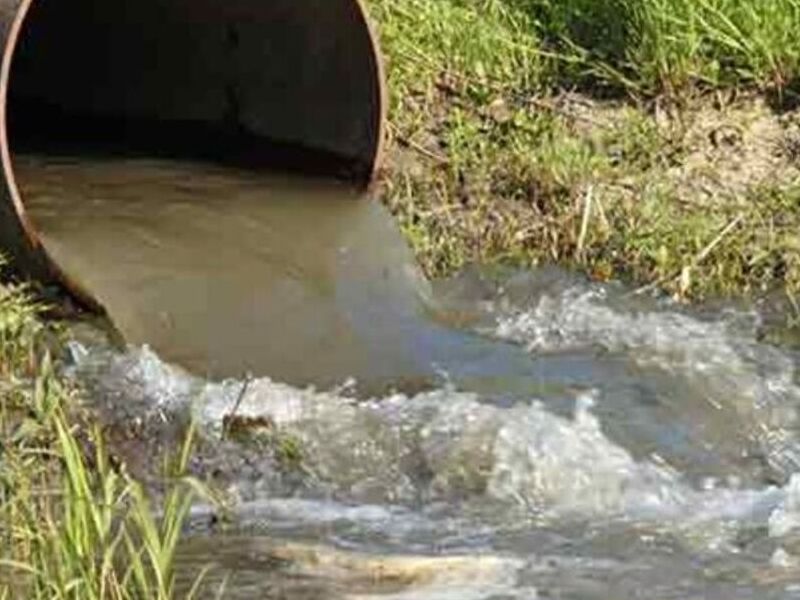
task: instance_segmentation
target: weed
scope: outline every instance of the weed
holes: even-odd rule
[[[4,290],[0,307],[0,350],[3,354],[3,371],[0,380],[0,568],[0,597],[79,599],[168,599],[174,597],[174,562],[178,541],[193,498],[204,491],[200,485],[184,475],[192,443],[191,433],[169,470],[170,484],[158,517],[142,487],[108,457],[99,428],[84,426],[88,419],[82,414],[76,393],[60,380],[55,371],[47,349],[48,326],[37,318],[37,307],[30,302],[23,289]]]
[[[694,299],[720,294],[760,292],[781,285],[792,295],[800,288],[796,234],[798,181],[792,164],[765,147],[784,143],[759,139],[758,125],[734,120],[753,112],[765,123],[778,123],[779,116],[760,114],[753,92],[785,102],[796,90],[800,58],[800,0],[370,0],[381,31],[390,74],[392,152],[384,183],[383,199],[397,217],[427,274],[444,276],[472,262],[507,262],[524,266],[555,262],[577,267],[598,278],[625,278],[644,284],[653,282],[683,298]],[[741,213],[735,227],[703,254],[710,243]],[[717,131],[706,131],[702,125],[711,117],[721,122]],[[730,110],[730,96],[746,98]],[[741,137],[744,149],[726,140]]]

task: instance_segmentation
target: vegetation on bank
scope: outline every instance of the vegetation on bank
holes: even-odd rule
[[[191,444],[186,444],[169,469],[172,476],[158,514],[140,485],[127,474],[123,465],[116,464],[106,452],[100,427],[87,425],[91,420],[83,413],[77,393],[55,374],[50,357],[50,349],[58,346],[58,332],[39,318],[39,307],[20,289],[0,288],[0,599],[122,600],[143,599],[166,600],[175,596],[173,567],[177,545],[190,505],[199,487],[183,475]]]
[[[447,275],[468,262],[505,262],[527,265],[555,262],[579,268],[599,279],[620,277],[663,288],[684,299],[784,289],[792,298],[800,288],[800,121],[800,0],[369,0],[381,34],[391,87],[391,152],[385,180],[385,202],[399,218],[425,269],[432,275]]]

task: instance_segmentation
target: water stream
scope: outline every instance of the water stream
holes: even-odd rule
[[[204,565],[212,565],[207,593],[228,574],[230,598],[445,600],[572,599],[800,599],[800,384],[796,352],[759,341],[764,317],[755,309],[688,310],[665,299],[637,296],[620,284],[594,284],[559,270],[471,269],[452,279],[428,284],[419,276],[390,218],[377,204],[355,199],[342,187],[185,163],[121,160],[93,161],[19,159],[28,204],[51,253],[102,300],[130,345],[121,349],[99,339],[71,343],[70,369],[112,421],[140,423],[146,449],[149,426],[194,417],[203,426],[203,450],[192,468],[216,478],[236,500],[235,519],[222,527],[199,505],[181,559],[181,577],[187,584]],[[221,440],[222,422],[234,407],[254,428],[238,441]]]

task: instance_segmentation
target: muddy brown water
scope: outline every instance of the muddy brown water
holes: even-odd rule
[[[692,311],[663,298],[640,298],[620,284],[594,284],[558,269],[514,270],[475,267],[447,281],[428,283],[419,274],[391,218],[378,204],[336,184],[188,162],[29,156],[16,159],[21,188],[48,248],[71,275],[95,292],[130,345],[118,349],[98,341],[72,344],[71,370],[113,419],[159,423],[192,415],[201,425],[207,472],[224,471],[226,491],[237,501],[232,524],[210,527],[210,509],[198,505],[180,559],[178,579],[187,590],[195,575],[210,565],[208,598],[227,576],[230,598],[446,600],[573,599],[577,600],[698,599],[800,599],[800,357],[794,350],[761,342],[762,316],[753,306],[721,306],[712,311]],[[242,417],[265,423],[298,447],[302,465],[278,465],[265,445],[221,441],[221,423],[235,404]]]
[[[380,205],[344,184],[265,173],[259,174],[206,164],[134,159],[105,159],[24,156],[16,159],[15,166],[26,204],[47,248],[64,270],[99,299],[128,343],[149,345],[165,358],[211,378],[264,374],[296,384],[334,385],[350,377],[373,382],[390,363],[395,377],[421,377],[414,351],[402,334],[415,313],[424,310],[425,284],[399,234]]]

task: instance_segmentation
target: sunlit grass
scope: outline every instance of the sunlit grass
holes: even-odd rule
[[[407,80],[422,81],[427,74],[448,70],[476,81],[527,91],[546,84],[569,85],[587,83],[646,94],[683,92],[692,86],[754,85],[781,91],[794,87],[800,74],[800,0],[371,0],[375,17],[383,29],[393,65],[393,81],[402,88]]]
[[[369,0],[380,31],[390,75],[392,155],[383,198],[399,220],[428,275],[444,276],[471,262],[508,262],[525,266],[553,262],[571,265],[599,278],[621,277],[641,285],[652,283],[688,299],[734,293],[758,293],[781,286],[793,294],[800,290],[798,235],[800,181],[769,181],[738,191],[724,203],[696,201],[664,176],[693,150],[680,133],[658,125],[657,107],[667,105],[679,130],[686,107],[703,108],[718,102],[718,95],[763,94],[774,107],[791,107],[800,73],[800,0]],[[615,121],[596,125],[594,113],[575,116],[558,104],[560,96],[577,91],[599,106],[614,104]]]
[[[184,475],[192,443],[191,433],[167,470],[167,492],[159,509],[152,505],[141,485],[109,458],[99,427],[87,425],[90,416],[82,411],[76,393],[56,375],[48,349],[53,331],[38,318],[37,309],[23,289],[0,291],[0,352],[3,361],[0,376],[0,598],[92,600],[167,599],[175,597],[174,566],[176,551],[191,504],[203,487]]]
[[[754,85],[779,91],[788,89],[796,83],[800,61],[800,1],[790,0],[507,0],[521,12],[534,14],[539,34],[548,46],[558,51],[581,56],[583,72],[596,81],[604,81],[642,93],[678,93],[694,86]],[[567,77],[575,75],[575,70],[561,71]]]

